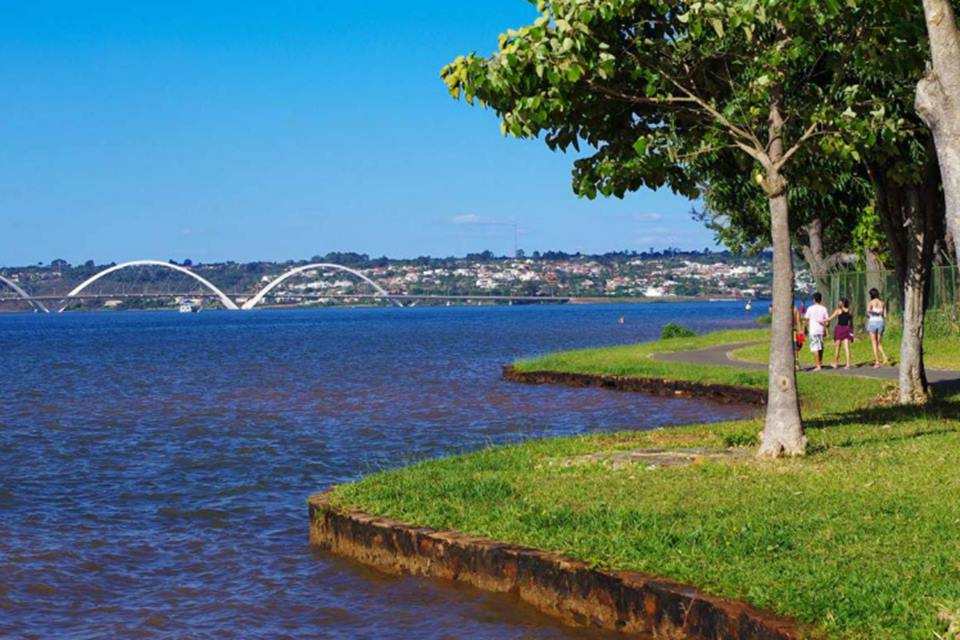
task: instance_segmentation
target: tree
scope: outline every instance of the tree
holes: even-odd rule
[[[930,144],[919,165],[920,171],[913,175],[899,177],[896,173],[896,162],[867,163],[877,194],[877,207],[889,241],[900,288],[902,328],[898,382],[898,400],[902,405],[923,402],[928,399],[928,386],[923,359],[924,321],[928,299],[934,239],[941,233],[944,207],[940,187],[940,177],[935,152]]]
[[[944,202],[933,139],[914,109],[915,79],[923,73],[926,55],[924,44],[925,26],[911,3],[889,2],[864,2],[859,11],[869,28],[864,30],[848,62],[848,70],[855,83],[853,107],[854,123],[847,132],[848,141],[858,149],[862,165],[872,184],[875,194],[875,212],[885,233],[887,246],[898,278],[903,328],[900,349],[898,400],[904,404],[925,401],[929,395],[923,360],[923,334],[935,240],[943,235]]]
[[[821,153],[809,153],[797,158],[794,164],[788,197],[791,216],[791,234],[819,289],[825,292],[829,273],[837,268],[857,261],[857,244],[852,236],[872,201],[872,189],[867,178],[851,170],[849,161],[830,157]],[[693,215],[714,232],[719,241],[736,253],[754,254],[770,245],[770,218],[766,200],[760,192],[743,180],[743,173],[749,169],[742,160],[730,153],[708,163],[699,162],[693,169],[704,179],[703,192],[704,207]]]
[[[946,206],[946,225],[954,243],[955,256],[960,260],[960,31],[957,26],[954,8],[950,0],[922,0],[932,62],[924,77],[917,83],[915,104],[916,110],[933,134],[941,172]]]
[[[624,196],[625,192],[668,185],[676,192],[692,198],[699,196],[697,176],[690,166],[699,158],[732,151],[751,160],[743,180],[754,179],[765,195],[769,212],[774,266],[774,313],[771,336],[767,414],[759,453],[766,456],[799,455],[805,451],[791,344],[793,273],[788,195],[790,162],[816,138],[829,132],[827,126],[847,106],[837,84],[842,77],[845,44],[851,35],[831,26],[842,14],[840,3],[815,0],[743,0],[683,5],[662,0],[540,0],[535,24],[501,35],[499,50],[488,59],[469,54],[444,67],[442,74],[453,96],[494,108],[504,132],[519,137],[541,137],[552,150],[587,147],[592,151],[575,162],[573,188],[581,196]]]
[[[923,362],[923,328],[934,240],[942,235],[943,201],[929,134],[913,110],[915,80],[922,72],[926,53],[922,45],[925,28],[913,7],[893,2],[851,3],[842,19],[858,34],[844,54],[844,82],[836,85],[848,105],[833,136],[822,138],[820,153],[804,155],[794,167],[789,201],[797,242],[820,287],[833,263],[854,257],[847,252],[859,250],[869,271],[879,269],[878,246],[885,245],[898,277],[903,326],[899,378],[899,401],[905,404],[925,400],[928,395]],[[768,222],[761,204],[746,191],[727,161],[698,169],[706,178],[705,211],[699,214],[728,246],[762,244]]]

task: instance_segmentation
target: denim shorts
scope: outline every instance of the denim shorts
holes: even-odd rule
[[[884,319],[881,317],[873,316],[868,319],[867,326],[867,332],[871,334],[883,335],[885,326]]]

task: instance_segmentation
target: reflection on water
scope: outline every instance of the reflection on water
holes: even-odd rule
[[[305,497],[327,486],[409,461],[525,438],[653,427],[743,415],[744,409],[598,390],[514,385],[499,381],[499,366],[520,356],[560,349],[652,339],[669,319],[702,330],[751,324],[740,304],[688,304],[229,312],[26,315],[0,317],[0,637],[333,637],[514,638],[595,637],[585,630],[568,630],[518,604],[512,598],[427,579],[388,577],[308,548]]]

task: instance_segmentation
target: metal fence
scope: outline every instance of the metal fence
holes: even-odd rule
[[[859,324],[864,321],[871,287],[878,289],[894,322],[898,324],[900,310],[901,286],[895,272],[891,271],[879,271],[875,272],[839,272],[830,274],[820,285],[825,298],[824,303],[833,308],[842,296],[849,299],[852,311]],[[932,267],[928,313],[943,313],[956,323],[960,309],[958,305],[958,284],[960,284],[960,269],[955,266]]]

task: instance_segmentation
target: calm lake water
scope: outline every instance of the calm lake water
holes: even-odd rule
[[[664,323],[673,320],[700,331],[753,324],[738,303],[680,303],[640,305],[549,306],[177,313],[0,314],[0,637],[493,638],[599,637],[589,631],[564,628],[511,599],[433,580],[389,577],[309,548],[305,497],[328,486],[409,461],[529,438],[635,429],[745,415],[746,409],[596,390],[516,385],[499,381],[500,366],[520,356],[576,347],[627,343],[655,338]]]

